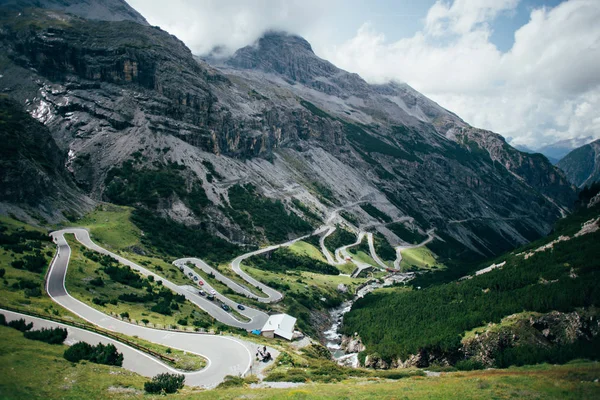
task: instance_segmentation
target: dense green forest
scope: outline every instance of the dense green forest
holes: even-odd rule
[[[228,189],[230,207],[225,210],[228,214],[241,228],[247,232],[255,232],[257,228],[263,228],[266,238],[273,242],[282,242],[289,239],[290,234],[299,233],[308,233],[312,230],[312,226],[307,222],[292,212],[287,212],[281,200],[272,200],[261,195],[256,191],[256,187],[250,183],[244,186],[236,185]]]
[[[367,204],[361,204],[360,207],[367,213],[374,218],[377,219],[382,222],[387,223],[388,223],[392,222],[392,218],[369,203],[365,203]]]
[[[246,262],[250,265],[260,269],[265,270],[284,273],[289,270],[298,271],[307,271],[330,275],[338,275],[339,271],[337,268],[324,262],[305,255],[299,255],[287,248],[280,248],[265,255],[259,255],[249,258]]]
[[[356,235],[349,231],[337,226],[337,229],[330,235],[324,241],[326,248],[332,252],[336,249],[340,247],[354,243],[356,240]]]
[[[145,209],[137,209],[132,212],[131,221],[145,233],[141,238],[142,243],[164,255],[176,257],[187,257],[191,256],[203,258],[210,262],[221,262],[230,260],[244,251],[242,248],[225,240],[207,233],[201,226],[190,227],[159,216],[155,213]]]
[[[420,234],[418,231],[407,227],[404,223],[396,223],[385,226],[405,242],[413,244],[417,244],[423,241],[427,238],[427,235]]]
[[[503,268],[466,280],[434,285],[427,288],[409,290],[404,288],[389,292],[371,294],[357,301],[350,312],[344,316],[343,332],[347,334],[360,333],[369,353],[379,353],[386,361],[398,357],[405,358],[420,351],[443,355],[455,360],[461,357],[459,352],[461,336],[464,332],[490,322],[499,322],[504,316],[523,311],[547,312],[554,310],[567,312],[579,307],[597,306],[600,302],[600,289],[597,284],[600,273],[600,231],[555,244],[552,250],[537,253],[526,259],[516,251],[501,257],[508,262]],[[560,234],[572,234],[580,228],[582,222],[600,214],[600,207],[596,206],[593,210],[583,210],[557,224],[557,231],[546,242]],[[540,246],[544,241],[538,241],[535,245]]]
[[[135,152],[133,160],[126,161],[121,166],[110,169],[105,180],[106,187],[105,196],[114,204],[137,206],[142,205],[151,209],[156,209],[159,205],[160,201],[168,198],[173,195],[177,195],[197,216],[201,216],[203,208],[210,203],[202,186],[202,181],[193,183],[189,192],[185,190],[187,186],[184,174],[185,166],[174,163],[168,163],[164,165],[156,165],[157,169],[136,168],[135,166],[143,157],[140,152]]]

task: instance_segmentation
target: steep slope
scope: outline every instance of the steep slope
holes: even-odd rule
[[[599,358],[600,323],[596,306],[600,300],[600,293],[595,283],[600,273],[597,244],[600,237],[600,205],[586,202],[575,212],[557,223],[551,235],[517,250],[503,255],[494,261],[496,268],[487,268],[491,261],[480,266],[477,272],[458,280],[424,287],[422,278],[416,279],[411,290],[402,287],[383,292],[372,293],[357,301],[343,319],[343,331],[347,336],[359,332],[369,356],[365,362],[371,366],[398,367],[439,365],[447,363],[466,366],[502,367],[545,362],[563,362],[580,357]]]
[[[559,161],[557,165],[565,174],[569,181],[580,188],[594,183],[600,181],[600,139],[580,147],[572,151]]]
[[[88,19],[108,21],[122,21],[127,20],[146,25],[148,24],[144,17],[122,0],[105,0],[101,1],[93,0],[1,0],[0,6],[18,10],[26,8],[43,8],[61,11]]]
[[[102,23],[43,9],[8,10],[0,20],[0,65],[4,90],[27,107],[30,113],[49,128],[62,151],[71,153],[69,167],[80,186],[93,197],[148,210],[145,217],[165,217],[237,243],[255,244],[307,232],[310,227],[295,220],[299,217],[314,224],[336,207],[346,206],[362,226],[378,222],[358,207],[358,202],[370,202],[394,220],[408,215],[415,219],[421,230],[436,227],[442,253],[449,257],[490,255],[538,237],[550,230],[552,223],[572,203],[574,192],[561,173],[544,159],[515,151],[497,135],[474,128],[404,84],[369,85],[356,74],[350,74],[317,57],[304,39],[279,33],[269,33],[255,46],[241,49],[225,63],[197,60],[179,40],[160,29],[127,21]],[[403,240],[384,227],[378,228],[394,245]],[[271,216],[259,211],[272,210]]]
[[[54,221],[64,218],[61,212],[71,215],[89,210],[94,203],[87,198],[76,188],[64,167],[66,160],[66,154],[61,154],[47,128],[34,119],[17,104],[4,95],[0,95],[0,141],[2,145],[0,152],[0,209],[5,213],[9,212],[22,216],[24,211],[30,211],[39,218]]]
[[[299,99],[300,106],[312,114],[311,121],[320,120],[323,127],[316,132],[309,130],[308,135],[334,145],[325,148],[346,164],[361,165],[361,170],[370,170],[369,178],[384,196],[386,200],[403,214],[412,215],[423,228],[434,226],[442,229],[474,251],[489,254],[489,247],[498,246],[508,248],[533,237],[550,227],[543,222],[527,220],[533,214],[547,218],[562,212],[555,205],[567,208],[572,204],[574,192],[562,174],[543,157],[520,152],[509,146],[501,136],[471,127],[459,118],[404,84],[369,85],[357,75],[348,73],[317,57],[305,39],[271,31],[253,45],[239,50],[229,59],[221,63],[207,60],[250,94],[243,107],[251,106],[253,117],[261,112],[281,116],[281,104],[286,100],[291,105]],[[239,102],[229,95],[216,92],[217,97],[234,110]],[[488,238],[474,237],[474,231],[491,233]]]

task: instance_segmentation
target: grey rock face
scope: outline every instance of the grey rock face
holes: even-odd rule
[[[600,139],[580,147],[572,151],[559,161],[557,165],[565,174],[571,183],[581,188],[600,181]]]
[[[227,205],[228,188],[235,184],[254,183],[267,196],[284,200],[287,208],[304,215],[290,200],[296,198],[322,217],[335,206],[362,201],[373,202],[393,219],[411,215],[422,230],[438,227],[442,245],[452,242],[475,254],[491,255],[547,233],[563,208],[568,208],[574,192],[560,173],[544,160],[515,151],[493,133],[472,128],[457,117],[404,84],[369,85],[356,74],[350,74],[315,56],[308,43],[299,37],[270,33],[255,46],[241,49],[227,62],[213,65],[194,58],[189,50],[176,38],[159,29],[127,21],[102,23],[47,10],[24,10],[19,18],[37,23],[29,25],[15,22],[15,11],[0,21],[0,51],[6,55],[0,88],[26,106],[31,115],[47,126],[62,151],[72,153],[69,169],[78,182],[92,197],[102,200],[108,171],[139,154],[138,168],[152,169],[173,161],[185,166],[189,190],[200,182],[211,204],[200,217],[175,198],[163,199],[157,204],[162,214],[187,224],[205,223],[215,227],[214,231],[234,241],[251,242],[258,240],[244,233],[218,208]],[[214,179],[203,162],[210,161],[221,178]],[[375,223],[355,209],[363,224]]]
[[[21,9],[29,7],[36,8],[44,8],[52,10],[58,10],[79,16],[87,19],[109,21],[122,21],[127,20],[148,26],[148,23],[144,17],[122,0],[104,0],[100,1],[94,0],[4,0],[0,2],[0,6],[16,9]]]

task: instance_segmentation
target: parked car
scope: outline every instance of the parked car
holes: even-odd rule
[[[240,310],[245,310],[245,307],[243,305],[239,304],[238,303],[237,308]]]
[[[194,273],[190,272],[189,271],[188,276],[192,277],[194,275],[192,274]]]
[[[204,285],[204,282],[201,280],[199,280],[198,283],[200,285]]]
[[[195,276],[193,277],[194,281],[197,281],[199,279],[197,278],[199,277]]]
[[[230,310],[230,307],[228,305],[224,304],[222,304],[221,307],[223,310],[228,311]]]
[[[213,288],[210,292],[212,295],[216,295],[216,292]]]
[[[206,296],[206,293],[202,290],[201,290],[197,293],[201,296]]]
[[[213,295],[208,295],[207,298],[208,300],[213,301],[215,299]]]

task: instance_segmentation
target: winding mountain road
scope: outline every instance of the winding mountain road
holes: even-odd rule
[[[426,232],[429,237],[421,242],[421,243],[414,245],[396,246],[396,259],[394,262],[394,268],[398,270],[400,269],[400,264],[402,260],[402,256],[401,252],[408,249],[418,248],[424,246],[430,242],[435,238],[434,232],[436,228],[433,228]]]
[[[139,326],[109,316],[72,297],[68,292],[64,284],[71,252],[70,248],[64,236],[65,233],[74,233],[77,240],[88,248],[110,255],[131,266],[146,275],[151,275],[163,280],[163,285],[179,293],[182,289],[145,269],[94,244],[85,230],[81,229],[67,229],[51,233],[58,246],[57,254],[50,267],[46,284],[46,289],[50,297],[57,303],[87,321],[104,329],[140,338],[167,346],[203,356],[208,360],[208,365],[203,370],[186,374],[186,384],[194,386],[214,387],[223,380],[226,375],[245,375],[252,366],[253,358],[251,350],[256,346],[231,337],[205,334],[174,332]],[[167,366],[152,368],[152,374],[159,373]],[[272,354],[278,354],[274,349],[270,349]]]
[[[367,236],[371,256],[381,269],[387,267],[376,254],[372,234],[359,229],[356,242],[336,249],[333,256],[324,244],[325,238],[333,233],[336,227],[332,224],[339,210],[362,203],[358,202],[333,211],[325,224],[312,233],[284,243],[249,252],[234,259],[230,264],[231,269],[247,283],[262,291],[264,296],[257,295],[245,285],[229,278],[198,258],[182,258],[173,262],[190,280],[190,285],[178,285],[159,275],[94,243],[87,230],[80,228],[70,228],[57,231],[51,234],[57,245],[57,254],[50,267],[46,283],[47,292],[54,301],[83,319],[101,328],[131,336],[136,336],[149,341],[203,356],[209,361],[203,370],[185,374],[187,384],[194,386],[215,387],[227,375],[245,375],[252,366],[253,358],[251,352],[256,345],[230,337],[193,333],[166,331],[132,324],[107,315],[76,299],[69,294],[65,286],[65,280],[71,252],[64,235],[73,234],[77,241],[89,249],[107,255],[130,267],[145,276],[152,276],[166,287],[179,294],[224,324],[249,330],[261,329],[269,317],[265,312],[249,307],[237,311],[249,321],[241,321],[220,307],[219,302],[236,309],[238,304],[217,291],[198,274],[199,269],[238,293],[265,303],[281,301],[283,294],[257,280],[242,270],[241,263],[250,257],[291,245],[312,235],[320,235],[321,250],[330,264],[337,265],[345,263],[345,258],[350,256],[347,251],[350,247],[357,246]],[[156,359],[119,343],[119,348],[126,352],[130,359],[124,366],[145,376],[153,376],[159,373],[174,370]],[[113,340],[96,334],[93,338],[87,333],[69,327],[69,333],[75,338],[84,337],[86,341],[101,340],[108,344]],[[204,280],[203,291],[214,292],[218,303],[198,294],[200,289],[193,284],[199,280]],[[359,272],[366,268],[377,267],[352,259]],[[57,324],[52,322],[38,319],[38,324]],[[424,245],[433,238],[431,233],[429,238],[420,245]],[[274,356],[279,352],[269,349]]]

